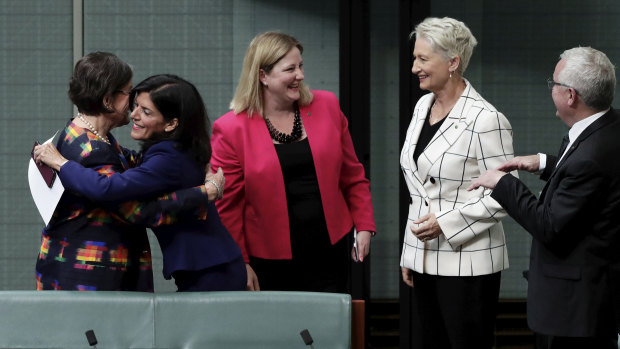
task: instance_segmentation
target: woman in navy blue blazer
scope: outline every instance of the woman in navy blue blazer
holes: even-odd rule
[[[203,188],[210,200],[207,216],[205,220],[184,221],[152,229],[158,239],[163,255],[163,274],[166,279],[174,278],[179,291],[246,290],[246,268],[239,248],[221,222],[213,201],[221,197],[224,181],[221,169],[215,174],[204,170],[211,156],[209,133],[209,121],[203,101],[195,86],[185,80],[173,75],[164,74],[150,77],[138,84],[131,92],[130,100],[132,125],[131,137],[142,142],[141,152],[137,154],[138,160],[136,167],[108,177],[100,174],[73,161],[68,161],[52,151],[39,159],[59,171],[59,177],[67,190],[81,194],[94,201],[108,203],[156,197],[160,194],[201,185],[208,172]]]

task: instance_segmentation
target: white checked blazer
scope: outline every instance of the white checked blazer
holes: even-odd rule
[[[412,157],[424,122],[435,97],[432,93],[426,94],[417,102],[401,153],[400,163],[410,194],[410,204],[400,265],[420,273],[449,276],[470,276],[490,274],[508,268],[508,258],[505,238],[501,220],[507,214],[498,203],[490,197],[491,191],[482,188],[468,193],[467,187],[487,169],[493,169],[514,156],[511,126],[506,117],[480,96],[466,79],[466,88],[440,128],[419,157],[417,166]],[[430,212],[434,212],[444,234],[425,243],[417,239],[410,229],[413,221]]]

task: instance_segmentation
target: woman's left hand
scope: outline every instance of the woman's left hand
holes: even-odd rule
[[[47,143],[45,144],[39,145],[34,148],[33,153],[35,162],[39,164],[43,163],[55,170],[60,172],[60,169],[68,160],[61,155],[58,151],[56,147],[51,143]]]
[[[417,220],[412,223],[416,224],[411,226],[411,230],[416,237],[423,242],[434,239],[443,233],[437,221],[436,217],[434,213],[430,213],[426,215],[421,217]]]
[[[369,254],[370,248],[370,240],[372,235],[370,231],[358,231],[357,234],[357,253],[359,256],[356,255],[355,247],[352,248],[351,253],[352,259],[357,262],[363,262],[364,258]]]

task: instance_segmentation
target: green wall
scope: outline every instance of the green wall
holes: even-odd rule
[[[305,46],[304,59],[307,81],[312,88],[339,92],[339,8],[337,0],[301,1],[275,0],[168,0],[135,1],[109,0],[0,0],[0,204],[0,289],[34,289],[34,269],[42,223],[31,198],[26,179],[27,160],[34,140],[43,140],[64,125],[74,110],[66,95],[68,81],[73,67],[74,38],[83,38],[82,51],[104,50],[114,52],[135,67],[135,83],[154,73],[173,73],[185,77],[196,84],[204,98],[212,121],[226,112],[237,82],[245,49],[255,34],[268,30],[281,30],[297,37]],[[468,24],[479,41],[466,76],[483,96],[507,116],[514,128],[514,142],[516,153],[555,152],[566,128],[556,117],[546,80],[552,73],[558,56],[564,49],[576,46],[592,46],[606,52],[613,62],[620,62],[619,26],[620,4],[615,1],[523,1],[443,0],[431,2],[432,16],[453,16]],[[373,298],[397,298],[400,277],[398,240],[404,229],[398,223],[398,184],[399,176],[398,83],[399,9],[397,0],[369,0],[370,11],[371,93],[371,186],[379,234],[372,242],[371,291]],[[524,297],[527,285],[520,273],[528,266],[530,236],[508,218],[505,222],[511,267],[503,275],[501,297]],[[161,253],[153,238],[156,291],[175,290],[174,284],[161,278]],[[124,128],[113,132],[125,147],[137,147]],[[73,29],[74,3],[82,4],[83,13],[74,14],[84,21],[83,29]],[[522,177],[535,193],[543,187],[534,176],[522,173]]]

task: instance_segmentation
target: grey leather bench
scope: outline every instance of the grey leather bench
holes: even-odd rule
[[[314,340],[313,348],[349,348],[351,341],[351,300],[350,295],[301,292],[227,292],[193,293],[84,292],[62,291],[0,291],[0,348],[90,348],[84,333],[92,328],[98,341],[97,348],[271,348],[308,348],[300,335],[301,330],[307,329]]]

